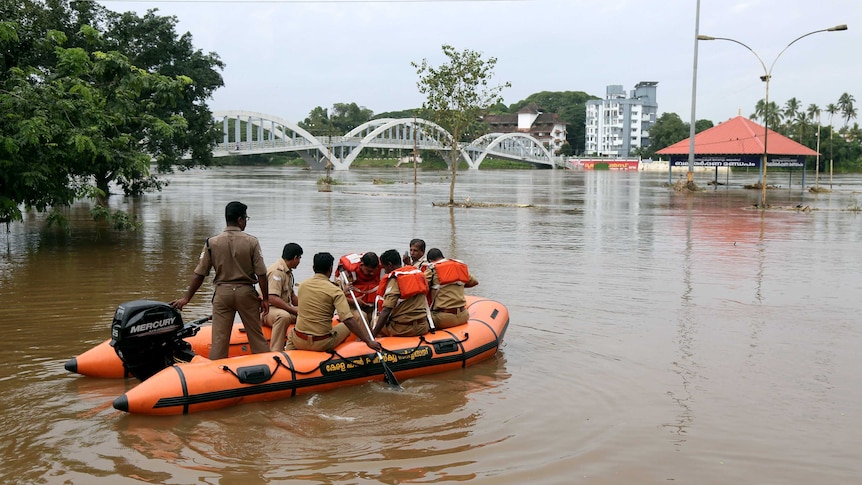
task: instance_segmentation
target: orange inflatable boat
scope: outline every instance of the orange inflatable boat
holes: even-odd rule
[[[67,371],[91,377],[102,378],[127,378],[133,376],[125,367],[111,344],[111,339],[108,339],[79,355],[68,360],[64,366]],[[203,325],[198,329],[197,333],[183,339],[189,343],[193,352],[198,355],[208,356],[211,345],[212,327],[208,325]],[[244,328],[241,323],[235,322],[230,339],[229,356],[232,357],[251,354]],[[269,340],[271,336],[271,327],[263,326],[264,336]],[[198,324],[210,318],[206,318],[197,321]]]
[[[378,355],[361,341],[350,339],[330,353],[296,350],[248,355],[211,361],[196,356],[191,362],[178,364],[162,369],[113,401],[113,408],[131,413],[158,415],[171,415],[218,409],[248,402],[284,399],[300,394],[367,382],[384,380],[387,368],[399,379],[463,368],[495,356],[510,321],[507,307],[496,301],[468,295],[467,304],[470,317],[466,324],[436,331],[417,337],[382,337],[378,339],[386,351],[382,353],[386,366],[382,364]]]

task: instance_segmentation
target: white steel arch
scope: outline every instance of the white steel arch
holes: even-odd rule
[[[432,149],[445,150],[451,145],[452,136],[444,129],[437,124],[420,118],[401,118],[397,119],[386,119],[381,123],[374,123],[381,120],[372,120],[351,131],[350,133],[362,133],[361,128],[375,127],[360,140],[358,144],[344,159],[342,163],[345,167],[349,167],[358,156],[363,148],[373,145],[380,145],[378,138],[395,127],[402,126],[415,130],[416,143],[424,150]],[[409,135],[407,138],[397,139],[394,143],[400,147],[409,146],[413,139]],[[417,129],[417,125],[422,125],[430,128],[430,131]],[[449,143],[443,142],[440,138],[445,138]],[[403,145],[406,140],[407,145]]]
[[[335,167],[339,163],[332,154],[326,145],[313,135],[293,122],[277,116],[258,112],[241,110],[224,110],[213,112],[213,118],[222,120],[233,119],[246,121],[250,125],[262,130],[267,128],[263,126],[263,121],[269,121],[271,125],[269,131],[273,137],[288,141],[283,130],[278,130],[271,124],[276,123],[292,131],[301,137],[300,143],[289,143],[296,147],[303,147],[311,151],[316,150],[320,153],[322,159],[330,159]],[[225,136],[223,141],[226,146],[222,149],[229,151],[228,132],[226,121],[224,127]],[[261,143],[261,135],[257,140]],[[239,144],[238,139],[233,142]]]
[[[465,152],[476,151],[482,151],[476,161],[468,161],[473,169],[477,169],[485,158],[489,155],[499,155],[505,158],[516,159],[531,163],[541,163],[546,164],[551,168],[555,168],[553,157],[540,141],[532,136],[521,133],[491,133],[479,137],[464,149]],[[470,156],[465,153],[465,157]]]

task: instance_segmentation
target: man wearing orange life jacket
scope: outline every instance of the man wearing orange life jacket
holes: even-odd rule
[[[383,308],[372,332],[375,336],[379,334],[390,336],[413,336],[422,335],[429,332],[429,325],[426,313],[428,286],[423,272],[412,266],[403,266],[398,250],[391,249],[384,252],[380,257],[380,261],[387,274],[381,282],[381,288],[383,299]]]
[[[356,320],[361,322],[360,311],[364,313],[365,318],[368,323],[372,314],[376,297],[378,293],[381,276],[381,270],[378,256],[373,252],[361,253],[351,253],[340,258],[335,274],[335,281],[341,282],[340,273],[345,272],[350,286],[344,289]],[[358,300],[360,308],[356,308],[352,298],[349,293],[351,289]]]
[[[436,328],[448,328],[466,323],[469,318],[469,313],[466,308],[466,301],[464,289],[476,286],[478,282],[474,276],[470,274],[466,263],[453,259],[445,259],[441,251],[435,247],[428,251],[429,264],[425,272],[426,280],[431,290],[431,309],[432,319]]]

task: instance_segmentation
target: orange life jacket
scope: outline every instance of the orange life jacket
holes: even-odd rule
[[[379,296],[385,296],[385,293],[389,278],[395,277],[399,288],[400,300],[404,300],[418,294],[429,295],[429,290],[428,285],[423,272],[413,266],[405,265],[384,276],[381,280],[378,292]]]
[[[340,272],[345,271],[348,275],[352,286],[358,290],[356,295],[359,300],[366,304],[373,304],[379,288],[380,276],[380,270],[376,274],[370,277],[367,276],[359,269],[361,265],[361,259],[364,253],[351,253],[341,257],[335,273],[336,279],[340,277]]]
[[[470,280],[470,276],[468,268],[466,264],[458,260],[452,259],[442,259],[429,264],[429,268],[436,272],[440,287],[452,284],[466,285]]]

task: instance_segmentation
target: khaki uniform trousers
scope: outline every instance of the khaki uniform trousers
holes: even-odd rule
[[[292,350],[330,351],[353,335],[344,323],[336,324],[327,338],[315,340],[310,336],[307,338],[302,338],[295,333],[295,326],[290,332],[287,338],[285,349]]]
[[[436,329],[443,329],[465,324],[469,319],[469,312],[466,308],[454,314],[440,311],[432,311],[432,319]]]
[[[288,328],[296,323],[296,315],[290,313],[280,308],[276,308],[271,306],[268,314],[263,322],[263,324],[272,328],[272,333],[269,345],[270,351],[277,352],[284,350]]]
[[[423,318],[407,323],[401,323],[390,320],[381,330],[381,333],[386,336],[401,336],[406,337],[424,335],[430,331],[430,327],[427,318]]]
[[[260,304],[256,291],[251,284],[217,284],[215,290],[213,298],[212,341],[209,358],[214,360],[228,357],[231,333],[235,316],[238,311],[243,323],[252,353],[261,353],[269,351],[269,346],[262,332],[260,316]]]

